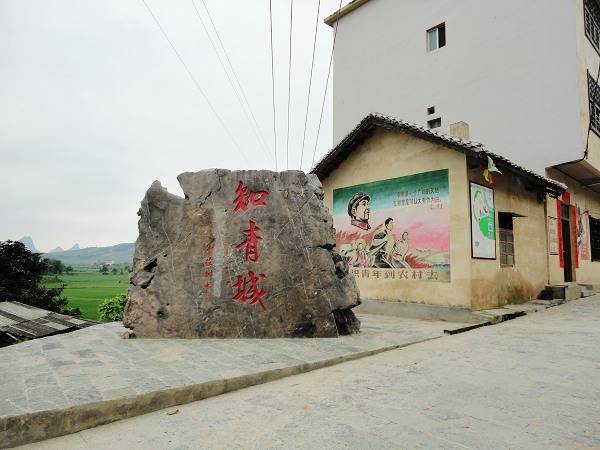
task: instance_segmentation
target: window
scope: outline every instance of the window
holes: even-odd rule
[[[597,51],[600,52],[600,8],[598,5],[597,0],[584,0],[584,12],[585,34]]]
[[[600,135],[600,89],[596,81],[588,71],[588,97],[589,103],[590,125],[591,128],[596,134]]]
[[[591,261],[600,261],[600,219],[597,219],[590,216],[589,218],[590,232],[591,254]]]
[[[430,115],[435,113],[435,106],[432,106],[427,108],[427,114]]]
[[[428,30],[427,31],[427,50],[432,51],[445,46],[446,44],[446,38],[445,23],[441,24]]]
[[[514,266],[514,246],[513,223],[513,215],[510,213],[506,213],[498,212],[499,232],[500,256],[500,266],[510,267]]]
[[[427,121],[428,128],[431,129],[437,128],[441,127],[441,118],[438,118],[434,119]]]

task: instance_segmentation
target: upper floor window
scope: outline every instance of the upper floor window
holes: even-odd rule
[[[445,46],[446,44],[446,36],[445,23],[441,24],[428,30],[427,31],[427,50],[432,51]]]
[[[427,121],[428,129],[433,129],[441,127],[441,118],[437,118],[435,119],[434,119]]]
[[[586,35],[595,48],[600,52],[600,8],[596,0],[584,0],[584,15],[585,31]]]
[[[600,88],[597,83],[593,76],[588,72],[588,93],[589,107],[590,123],[590,127],[594,132],[600,136]]]

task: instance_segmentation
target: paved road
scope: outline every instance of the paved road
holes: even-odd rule
[[[109,449],[290,448],[323,449],[346,448],[541,449],[559,448],[570,449],[600,448],[600,295],[570,303],[495,326],[416,345],[198,402],[145,415],[29,446],[41,449]]]

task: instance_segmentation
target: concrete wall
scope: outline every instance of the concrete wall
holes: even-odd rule
[[[450,253],[451,275],[451,282],[438,282],[403,280],[357,279],[363,299],[424,303],[435,305],[470,308],[471,290],[470,273],[471,269],[469,217],[469,200],[467,188],[465,156],[461,153],[403,133],[378,130],[347,158],[336,170],[323,180],[326,204],[332,210],[333,190],[337,188],[442,169],[449,169],[449,194],[451,249]]]
[[[514,175],[507,173],[501,175],[494,175],[494,200],[496,212],[496,248],[497,260],[471,259],[471,290],[473,310],[487,309],[502,306],[508,303],[520,302],[536,298],[548,281],[548,272],[546,254],[546,218],[544,201],[538,201],[535,192],[525,190],[519,183]],[[525,216],[513,219],[513,227],[515,260],[514,267],[502,267],[500,263],[498,212],[514,213]],[[489,187],[483,178],[481,168],[469,169],[469,180]]]
[[[333,83],[334,95],[334,141],[338,142],[369,112],[380,112],[424,125],[429,118],[442,117],[442,130],[447,130],[449,124],[463,120],[470,124],[472,138],[540,173],[548,166],[582,157],[584,148],[582,117],[588,104],[581,102],[581,68],[578,62],[576,20],[581,20],[580,0],[401,0],[372,0],[340,20],[336,42]],[[426,30],[442,22],[446,22],[447,46],[431,52],[426,51]],[[434,105],[437,113],[428,117],[426,108]]]
[[[571,178],[553,169],[549,169],[548,173],[552,178],[562,182],[568,186],[568,192],[570,196],[570,203],[581,211],[582,215],[583,225],[587,227],[588,232],[583,242],[584,245],[590,246],[589,227],[588,214],[596,219],[600,219],[600,199],[598,195]],[[574,281],[581,283],[600,283],[600,262],[591,262],[591,252],[589,258],[584,258],[579,253],[579,268],[575,268]],[[564,272],[559,263],[559,255],[548,255],[548,260],[550,284],[562,284],[564,281]],[[556,217],[557,208],[556,203],[556,199],[549,198],[547,201],[548,216]],[[572,254],[574,254],[574,249],[572,244]]]

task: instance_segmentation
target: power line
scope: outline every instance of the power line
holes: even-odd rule
[[[219,121],[227,133],[229,137],[240,154],[246,161],[249,165],[251,163],[243,152],[235,139],[224,121],[217,112],[199,83],[190,70],[173,43],[165,31],[157,18],[146,1],[147,0],[141,0],[145,6],[160,30],[162,34],[167,41],[196,87],[201,94],[215,116]]]
[[[273,32],[272,9],[272,0],[269,0],[269,12],[270,34],[270,43],[271,65],[272,91],[272,108],[273,124],[274,146],[275,159],[276,167],[276,171],[278,171],[277,156],[277,144],[276,121],[275,94],[274,64],[273,45]]]
[[[248,122],[258,141],[259,147],[268,160],[270,157],[265,149],[264,143],[257,132],[255,125],[252,121],[251,118],[246,109],[238,91],[234,85],[233,81],[218,51],[216,46],[196,5],[194,0],[192,0],[193,7],[205,33],[218,60],[222,68],[225,73],[230,86],[233,91]],[[250,112],[252,114],[251,109]]]
[[[287,124],[286,147],[286,169],[289,169],[289,142],[290,120],[291,81],[292,50],[293,18],[293,6],[294,0],[290,0],[290,20],[289,43],[289,52],[288,75],[288,88],[287,111]]]
[[[318,28],[320,8],[321,0],[318,0],[317,12],[315,22],[315,28],[313,42],[313,46],[311,64],[308,91],[306,108],[305,117],[303,136],[301,149],[300,170],[302,170],[303,159],[303,155],[305,146],[307,126],[311,92],[314,62],[316,46]]]
[[[211,14],[204,0],[201,1],[209,19],[216,36],[230,68],[234,78],[241,93],[242,97],[245,102],[256,127],[259,136],[263,143],[266,148],[270,148],[263,136],[260,127],[247,98],[245,91],[240,81],[236,71],[233,65],[216,26],[214,22]],[[276,171],[277,169],[277,161],[276,163]],[[275,155],[275,159],[277,159],[276,154]]]
[[[344,0],[340,0],[338,10],[336,16],[336,20],[335,24],[333,41],[328,70],[325,89],[323,99],[317,132],[311,165],[311,167],[314,167],[314,162],[319,138],[326,98],[332,64],[337,34],[340,14],[342,2]]]

